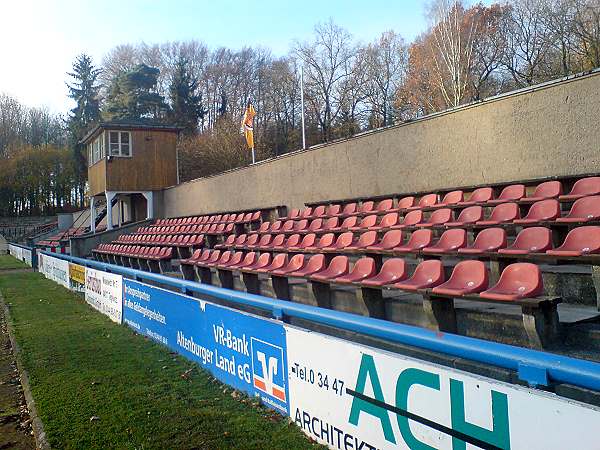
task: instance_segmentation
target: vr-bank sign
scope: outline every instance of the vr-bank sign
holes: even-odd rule
[[[286,326],[289,374],[290,416],[308,435],[331,448],[348,450],[369,449],[414,449],[423,450],[444,449],[461,450],[478,448],[523,450],[540,449],[599,449],[600,445],[596,433],[600,424],[600,409],[540,391],[504,383],[383,351]]]
[[[122,276],[85,267],[85,298],[86,302],[115,322],[122,323]],[[66,269],[68,274],[69,267],[68,263]]]
[[[284,325],[275,321],[262,318],[130,280],[124,278],[124,322],[139,332],[199,363],[221,381],[254,396],[259,396],[264,403],[288,415],[288,400],[285,335]]]

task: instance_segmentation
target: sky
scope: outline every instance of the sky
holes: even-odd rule
[[[66,77],[76,56],[84,52],[92,56],[96,65],[100,65],[103,56],[112,48],[120,44],[144,42],[149,44],[169,41],[197,39],[214,48],[222,46],[237,49],[246,45],[270,48],[276,56],[287,53],[294,41],[310,39],[314,26],[331,18],[339,25],[347,29],[358,41],[367,42],[376,38],[384,31],[392,29],[410,41],[428,27],[425,16],[426,0],[304,0],[300,1],[272,0],[245,1],[235,0],[105,0],[101,1],[79,0],[4,0],[0,17],[0,93],[7,93],[28,106],[46,106],[54,113],[65,113],[75,105],[67,98]]]

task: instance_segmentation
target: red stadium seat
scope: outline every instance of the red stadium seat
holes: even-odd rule
[[[269,265],[255,269],[256,272],[263,273],[271,272],[273,270],[277,270],[283,268],[287,263],[287,253],[281,253],[275,255]]]
[[[319,218],[318,218],[311,221],[310,224],[306,230],[308,232],[313,233],[322,229],[323,227],[323,219]],[[333,219],[336,220],[337,222],[337,219]]]
[[[430,193],[432,194],[427,194],[421,197],[417,205],[407,208],[407,210],[414,210],[424,208],[431,207],[437,204],[438,199],[438,195],[434,193]]]
[[[443,209],[438,209],[432,212],[429,218],[426,220],[416,224],[417,227],[430,227],[443,225],[452,220],[453,219],[452,214],[452,210],[448,208],[441,208]]]
[[[335,216],[340,214],[342,210],[341,205],[337,204],[332,205],[328,206],[325,215],[326,217],[330,217]]]
[[[282,233],[289,232],[290,232],[294,230],[296,222],[293,220],[289,220],[285,221],[278,232],[284,232]]]
[[[278,234],[270,241],[266,244],[263,245],[259,245],[257,248],[260,250],[267,250],[272,249],[279,248],[283,247],[283,245],[286,239],[286,235],[282,234]]]
[[[524,184],[516,184],[507,186],[503,189],[497,199],[492,199],[486,202],[491,205],[497,204],[519,200],[525,196],[526,189]]]
[[[291,209],[291,210],[287,216],[285,217],[280,217],[279,220],[289,220],[298,219],[300,216],[300,210],[298,209]]]
[[[291,247],[296,247],[300,244],[302,237],[300,234],[293,234],[288,237],[288,239],[280,246],[275,246],[274,249],[277,250],[281,250],[288,249]]]
[[[324,205],[320,205],[316,207],[315,207],[311,214],[305,218],[309,219],[313,219],[318,218],[325,217],[327,207]]]
[[[255,272],[259,269],[261,269],[267,266],[271,263],[271,253],[262,253],[256,260],[254,264],[239,268],[243,272]]]
[[[237,251],[239,252],[236,252],[231,256],[227,262],[223,263],[217,263],[216,267],[220,269],[223,268],[228,268],[239,264],[243,261],[244,255],[245,254],[241,251]]]
[[[317,254],[312,256],[304,266],[298,270],[288,273],[288,276],[295,277],[306,277],[325,269],[325,256],[322,254]]]
[[[301,254],[298,254],[291,257],[285,266],[271,271],[271,275],[283,276],[288,274],[299,270],[305,266],[306,260],[305,255]]]
[[[271,234],[265,234],[260,237],[260,239],[257,244],[253,245],[249,245],[246,247],[253,249],[265,249],[269,248],[273,237]]]
[[[388,230],[384,235],[380,242],[369,246],[366,249],[366,251],[374,251],[389,250],[402,244],[403,234],[402,230]]]
[[[359,238],[351,243],[349,246],[345,247],[345,250],[362,250],[372,245],[374,245],[377,241],[377,231],[367,231],[359,236]]]
[[[356,226],[358,222],[358,218],[355,216],[351,216],[345,218],[339,227],[336,227],[330,228],[329,232],[330,231],[335,232],[349,229],[351,227],[356,227]]]
[[[358,210],[350,215],[359,215],[372,214],[374,211],[374,201],[366,201],[361,204],[361,206],[357,209]]]
[[[349,261],[347,256],[339,255],[333,258],[325,270],[321,271],[308,277],[312,280],[323,282],[334,280],[336,278],[346,274],[349,272]]]
[[[297,246],[290,246],[288,247],[288,251],[300,251],[305,248],[314,246],[316,241],[316,234],[312,233],[310,233],[305,235]]]
[[[393,288],[410,291],[414,291],[421,289],[431,288],[443,283],[445,278],[443,264],[438,260],[427,260],[420,263],[416,268],[412,276],[398,283],[392,284],[391,287]]]
[[[268,232],[271,226],[271,223],[269,222],[264,222],[260,225],[259,229],[254,231],[255,230],[248,232],[252,234],[254,233],[263,234]]]
[[[454,268],[450,277],[447,281],[433,288],[431,293],[452,296],[459,296],[476,293],[480,292],[488,288],[489,276],[488,271],[484,263],[480,261],[470,260],[459,262]]]
[[[477,206],[471,206],[464,209],[460,212],[459,216],[456,221],[452,221],[445,223],[445,226],[450,227],[457,227],[474,224],[478,221],[483,220],[483,206],[475,205]]]
[[[340,276],[334,279],[335,283],[340,283],[344,284],[357,283],[368,278],[373,277],[377,273],[374,259],[369,257],[364,257],[357,260],[352,270],[348,274]]]
[[[537,265],[529,263],[515,263],[506,267],[503,271],[497,284],[491,288],[479,294],[480,297],[494,300],[507,301],[536,297],[542,295],[544,291],[541,272]]]
[[[378,216],[374,214],[363,217],[361,220],[357,225],[349,227],[348,230],[351,231],[360,231],[365,230],[376,225]]]
[[[425,253],[447,253],[455,251],[466,246],[467,242],[467,234],[465,229],[449,229],[444,232],[436,243],[430,246],[426,247],[422,250]]]
[[[600,194],[600,177],[589,177],[578,180],[573,186],[572,190],[567,195],[563,195],[559,196],[559,200],[564,201],[570,201],[578,199],[584,197],[592,195]]]
[[[241,234],[235,238],[234,245],[234,247],[242,247],[246,242],[248,238],[249,237],[245,234]]]
[[[202,267],[213,265],[218,261],[221,255],[221,251],[219,250],[213,250],[208,258],[204,260],[195,262],[195,265]]]
[[[458,204],[464,200],[464,192],[461,190],[456,190],[454,191],[448,192],[443,198],[440,204],[445,206]]]
[[[584,197],[580,198],[574,202],[567,216],[556,219],[556,222],[563,223],[586,222],[600,219],[600,196],[591,196],[589,197]]]
[[[417,252],[430,245],[432,241],[433,237],[433,232],[428,229],[421,229],[413,232],[410,237],[408,241],[405,245],[400,245],[393,248],[393,252],[402,253],[406,253]]]
[[[219,249],[224,248],[228,248],[234,245],[236,239],[236,235],[229,235],[226,239],[222,244],[218,244],[214,246],[214,248]]]
[[[224,266],[229,262],[232,257],[233,253],[232,251],[227,250],[222,253],[220,257],[215,263],[211,263],[210,265],[215,267]]]
[[[345,249],[352,244],[353,238],[353,232],[346,232],[339,235],[335,242],[328,246],[320,249],[321,251],[328,252],[337,252],[341,250]]]
[[[253,234],[249,236],[245,242],[245,244],[241,245],[241,248],[252,249],[257,247],[259,240],[261,236],[257,234]]]
[[[407,273],[406,265],[404,260],[399,258],[391,258],[384,262],[380,270],[376,275],[361,281],[361,285],[368,287],[378,287],[399,282],[407,278],[408,274]]]
[[[548,254],[558,256],[565,256],[569,257],[600,253],[600,226],[584,226],[582,227],[574,228],[568,233],[563,244],[555,249],[551,249],[546,252]]]
[[[559,181],[548,181],[539,184],[535,189],[534,193],[530,196],[521,199],[522,202],[536,202],[547,199],[554,199],[559,197],[562,193],[562,183]]]
[[[394,210],[401,212],[408,209],[409,208],[413,207],[415,203],[415,197],[413,196],[409,196],[403,198],[399,200],[397,205],[395,209]]]
[[[286,230],[284,231],[290,233],[303,232],[308,230],[309,221],[307,219],[303,219],[295,222],[293,227],[292,230]]]
[[[416,226],[418,224],[422,222],[423,218],[423,212],[420,210],[415,210],[407,213],[405,217],[401,224],[395,225],[390,228],[393,229],[402,229],[408,227]]]
[[[335,228],[339,226],[339,218],[337,217],[332,217],[327,219],[326,219],[324,223],[323,222],[322,230],[326,230],[328,231]]]
[[[255,252],[248,252],[244,257],[242,261],[236,264],[234,264],[230,265],[226,268],[230,270],[239,269],[253,265],[256,261],[257,257],[257,253]]]
[[[490,216],[487,220],[484,220],[476,222],[476,225],[481,226],[488,226],[497,225],[503,223],[511,222],[520,217],[519,206],[515,203],[503,203],[494,207]]]
[[[517,254],[542,253],[552,248],[552,233],[550,229],[542,227],[530,227],[522,230],[517,236],[513,244],[506,248],[497,250],[499,254]]]
[[[458,249],[458,253],[471,254],[479,254],[487,252],[494,252],[507,246],[507,236],[506,231],[502,228],[487,228],[478,233],[472,245]]]
[[[300,213],[299,219],[304,219],[310,217],[313,211],[313,208],[311,207],[305,207]]]
[[[525,218],[513,220],[515,224],[534,224],[545,221],[553,221],[560,216],[561,213],[559,200],[551,199],[547,199],[536,202],[532,204]]]
[[[393,199],[389,198],[391,199],[388,199],[380,200],[377,204],[374,210],[378,213],[384,213],[389,211],[393,209]]]
[[[320,237],[318,241],[314,244],[304,248],[304,250],[309,251],[319,251],[324,248],[329,247],[333,245],[335,241],[335,235],[332,233],[326,233]]]
[[[358,208],[357,203],[353,202],[345,205],[340,213],[334,214],[331,215],[334,216],[338,216],[345,217],[353,214],[356,213],[357,209]]]
[[[375,225],[368,228],[368,230],[380,230],[390,228],[395,225],[399,225],[399,216],[397,212],[392,212],[384,215],[379,223]]]

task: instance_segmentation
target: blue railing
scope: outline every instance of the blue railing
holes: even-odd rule
[[[315,307],[212,286],[85,259],[43,252],[46,255],[67,260],[81,265],[123,275],[139,281],[150,281],[174,288],[185,294],[194,293],[209,296],[237,304],[248,306],[269,312],[276,319],[287,317],[301,319],[393,342],[511,370],[516,371],[520,379],[533,386],[548,386],[553,382],[564,383],[600,391],[600,364],[594,362],[493,342],[453,334],[436,332],[422,328]]]

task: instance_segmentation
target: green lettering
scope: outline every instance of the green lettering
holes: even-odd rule
[[[465,408],[464,391],[463,382],[452,379],[450,380],[451,421],[453,429],[481,440],[505,450],[510,450],[510,436],[508,412],[508,402],[506,394],[491,390],[492,414],[492,431],[467,422],[465,418]],[[453,450],[465,450],[466,446],[465,442],[457,438],[453,437]]]
[[[354,397],[348,422],[357,427],[359,421],[360,413],[364,412],[377,418],[380,420],[384,435],[386,440],[394,444],[396,443],[388,411],[386,409],[364,400]],[[357,378],[355,391],[359,393],[364,394],[367,381],[369,378],[375,399],[385,403],[384,396],[378,376],[373,357],[371,355],[363,354]]]
[[[440,390],[440,380],[438,375],[418,369],[410,368],[405,370],[399,375],[396,386],[396,406],[401,409],[408,411],[408,396],[411,386],[416,385],[421,385],[433,389]],[[416,439],[410,428],[409,419],[401,415],[397,415],[397,421],[403,438],[405,442],[411,450],[437,450],[434,448]]]

